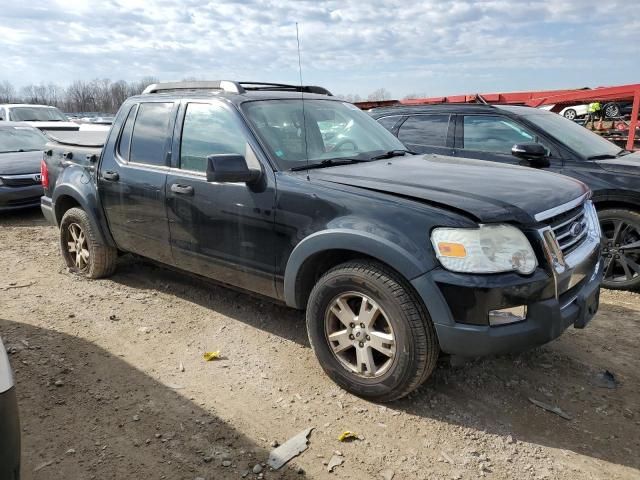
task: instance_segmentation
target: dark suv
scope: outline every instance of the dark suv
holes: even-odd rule
[[[155,85],[123,104],[101,149],[95,138],[71,137],[47,144],[42,172],[45,193],[41,206],[47,218],[60,227],[61,254],[70,270],[93,279],[114,273],[118,252],[129,252],[284,302],[291,307],[305,309],[309,340],[323,369],[343,388],[369,399],[389,400],[403,396],[421,384],[432,372],[440,351],[465,357],[520,350],[552,340],[570,326],[582,329],[597,311],[601,276],[600,231],[588,188],[574,179],[525,168],[437,156],[427,159],[409,154],[395,137],[355,106],[335,98],[322,88],[220,81]]]
[[[609,288],[630,289],[640,287],[640,153],[630,153],[571,121],[549,111],[519,106],[468,104],[443,104],[424,106],[402,106],[374,109],[369,113],[402,141],[405,146],[416,153],[432,153],[534,167],[570,176],[586,183],[593,191],[593,200],[599,214],[603,235],[603,255],[606,259],[603,285]]]

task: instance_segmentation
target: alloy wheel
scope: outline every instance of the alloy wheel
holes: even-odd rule
[[[617,104],[611,104],[606,106],[605,111],[605,116],[608,118],[615,118],[620,116],[620,110]]]
[[[70,223],[67,229],[67,250],[71,259],[78,270],[83,271],[87,269],[89,265],[90,254],[86,237],[84,232],[78,223]]]
[[[608,283],[619,283],[632,281],[640,276],[640,226],[627,220],[619,218],[611,218],[600,221],[603,234],[602,252],[604,259],[604,280]]]
[[[325,334],[332,352],[344,368],[357,375],[368,378],[373,378],[382,376],[389,370],[396,356],[396,341],[391,324],[382,308],[374,301],[366,295],[356,292],[349,292],[340,295],[330,302],[325,315]]]
[[[564,117],[570,120],[574,120],[576,117],[576,111],[572,109],[568,109],[564,114]]]

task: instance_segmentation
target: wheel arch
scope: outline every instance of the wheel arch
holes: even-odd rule
[[[300,309],[304,309],[311,291],[318,278],[328,270],[341,263],[358,258],[375,260],[396,271],[408,281],[422,274],[430,268],[411,255],[408,251],[386,239],[361,232],[338,229],[315,233],[306,238],[295,247],[287,262],[284,279],[284,299],[287,305]]]
[[[627,194],[616,192],[608,192],[596,192],[593,197],[593,202],[597,210],[612,209],[628,209],[636,212],[640,212],[640,195],[633,193]]]
[[[64,184],[56,186],[53,198],[52,199],[54,207],[54,213],[56,224],[59,225],[65,213],[71,208],[75,207],[80,208],[86,212],[92,227],[94,229],[96,237],[99,242],[109,246],[115,246],[111,237],[101,225],[96,216],[95,207],[91,207],[92,203],[89,198],[73,186],[68,184]]]

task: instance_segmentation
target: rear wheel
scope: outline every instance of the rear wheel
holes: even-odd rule
[[[577,117],[577,114],[576,110],[572,109],[568,109],[563,113],[564,117],[568,119],[573,120]]]
[[[640,213],[628,210],[616,209],[607,209],[598,212],[602,231],[602,252],[604,260],[604,275],[603,286],[612,289],[634,289],[640,287]]]
[[[111,275],[115,269],[117,257],[117,249],[102,244],[97,241],[95,232],[92,227],[86,212],[79,208],[71,208],[64,215],[60,224],[60,244],[63,258],[67,266],[72,272],[91,278],[101,278]]]
[[[413,291],[398,274],[378,263],[364,260],[350,262],[337,266],[328,272],[320,279],[312,290],[307,308],[307,326],[311,345],[324,371],[340,386],[353,394],[376,401],[391,401],[406,395],[419,386],[431,373],[436,365],[439,349],[433,324]]]

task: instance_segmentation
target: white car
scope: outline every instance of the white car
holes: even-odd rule
[[[558,113],[566,118],[570,120],[574,120],[577,118],[586,116],[588,112],[588,104],[580,104],[566,107],[559,112]],[[546,110],[551,110],[555,105],[546,105],[539,108]]]
[[[0,122],[7,121],[22,122],[45,131],[63,130],[72,131],[81,129],[78,124],[70,121],[60,110],[53,106],[26,104],[0,104]]]

